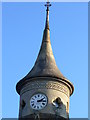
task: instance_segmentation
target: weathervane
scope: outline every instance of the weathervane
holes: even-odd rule
[[[47,11],[49,11],[49,8],[51,5],[49,1],[50,0],[47,0],[46,5],[45,3],[45,7],[47,7]]]

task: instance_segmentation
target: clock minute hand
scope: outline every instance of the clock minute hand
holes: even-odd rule
[[[36,101],[38,102],[42,102],[42,101],[45,97],[39,100]]]

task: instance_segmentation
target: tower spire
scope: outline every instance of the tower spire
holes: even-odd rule
[[[34,119],[32,120],[39,119],[53,119],[68,120],[69,114],[69,98],[72,93],[73,93],[74,89],[73,84],[66,78],[63,75],[58,68],[56,64],[52,49],[50,39],[49,20],[49,8],[51,5],[49,1],[47,1],[45,5],[47,7],[46,12],[46,22],[43,34],[42,42],[41,45],[40,50],[35,63],[33,67],[28,74],[17,83],[16,88],[17,91],[20,95],[20,99],[19,120],[22,118],[27,119]]]
[[[27,75],[22,79],[18,82],[16,88],[18,93],[20,94],[20,92],[23,87],[26,83],[31,82],[34,77],[36,79],[44,77],[45,78],[47,77],[51,79],[55,79],[55,80],[60,82],[62,79],[62,82],[66,82],[64,83],[69,84],[68,86],[70,90],[70,96],[73,92],[74,88],[71,82],[65,78],[58,68],[56,64],[52,49],[50,39],[49,21],[49,8],[51,5],[49,1],[47,1],[45,5],[47,7],[46,12],[46,21],[45,28],[43,34],[42,42],[39,53],[37,57],[36,61],[33,67]]]
[[[49,1],[50,0],[47,0],[46,5],[45,3],[45,7],[47,7],[46,12],[47,10],[46,17],[46,23],[45,28],[48,29],[49,29],[49,8],[51,5]]]

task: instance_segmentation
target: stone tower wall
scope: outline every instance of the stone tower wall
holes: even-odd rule
[[[35,79],[31,80],[31,82],[30,82],[25,85],[24,86],[21,91],[20,94],[20,104],[19,117],[23,117],[27,116],[31,114],[39,114],[37,113],[51,114],[59,116],[66,118],[68,118],[69,110],[69,95],[70,97],[69,89],[64,83],[56,81],[51,78],[45,77],[47,78],[42,77],[44,78],[38,78],[37,80]],[[34,94],[38,94],[36,93],[42,93],[46,95],[48,99],[48,103],[46,107],[44,109],[37,111],[38,110],[33,110],[30,106],[30,99]],[[61,105],[58,107],[56,107],[53,103],[53,101],[57,98],[59,97],[61,100]],[[23,108],[22,107],[22,101],[24,101],[24,105],[25,104]]]

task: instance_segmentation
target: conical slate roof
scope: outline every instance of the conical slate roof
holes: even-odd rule
[[[30,79],[28,78],[33,77],[48,76],[55,77],[64,78],[64,77],[60,71],[59,70],[56,64],[53,54],[51,46],[50,38],[49,23],[48,16],[49,18],[49,11],[47,11],[46,23],[44,33],[43,32],[43,37],[41,47],[36,61],[34,66],[30,72],[28,73],[24,79]]]
[[[73,86],[70,81],[67,80],[62,74],[58,68],[56,64],[55,59],[53,54],[50,40],[50,36],[49,23],[49,8],[47,7],[46,21],[45,28],[43,33],[43,37],[41,47],[36,61],[33,67],[29,73],[20,81],[18,82],[16,88],[18,93],[19,93],[21,88],[20,87],[28,80],[29,83],[30,78],[41,77],[52,77],[61,79],[69,83],[72,87],[74,90]]]

